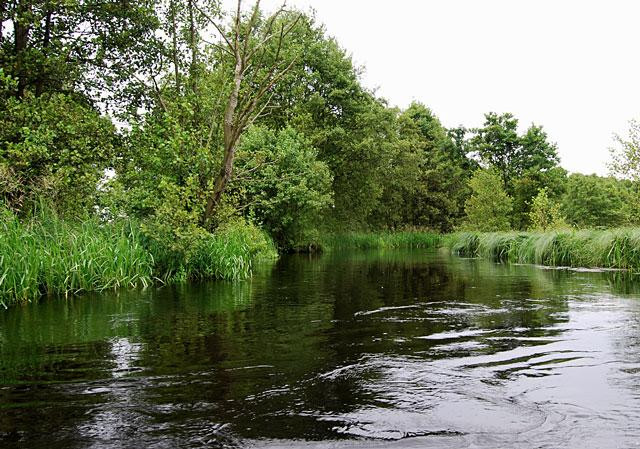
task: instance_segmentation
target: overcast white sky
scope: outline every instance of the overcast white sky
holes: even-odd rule
[[[572,172],[606,174],[613,132],[625,133],[629,118],[640,118],[640,1],[628,0],[392,0],[288,0],[287,4],[306,10],[313,8],[328,31],[353,57],[354,61],[366,68],[363,80],[366,86],[374,88],[393,105],[404,107],[414,100],[425,103],[439,116],[445,126],[480,126],[485,112],[513,112],[524,128],[533,122],[544,126],[551,140],[558,143],[562,165]],[[280,2],[276,0],[266,0],[262,3],[269,9]]]

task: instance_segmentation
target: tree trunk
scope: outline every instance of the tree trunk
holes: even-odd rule
[[[46,59],[46,53],[48,48],[50,44],[51,35],[52,19],[53,12],[50,8],[46,13],[45,24],[45,29],[43,39],[43,47],[44,56]],[[35,83],[35,95],[40,96],[44,91],[45,76],[46,76],[45,69],[46,71],[44,64],[40,69],[38,76]]]
[[[172,30],[171,28],[172,40],[172,56],[174,68],[175,81],[176,85],[176,91],[180,93],[180,75],[178,61],[178,51],[177,32],[178,34],[177,25],[177,12],[176,7],[175,0],[171,0],[170,5],[171,22]]]
[[[190,70],[191,88],[194,94],[196,93],[197,87],[196,73],[197,57],[197,49],[196,34],[194,17],[193,8],[194,10],[193,1],[195,0],[189,0],[188,5],[190,26],[189,33],[191,56]]]
[[[224,121],[224,153],[223,162],[219,173],[215,180],[213,193],[208,200],[205,212],[205,224],[209,225],[217,207],[220,202],[222,194],[232,175],[236,147],[239,136],[239,130],[236,128],[235,115],[241,83],[243,78],[243,62],[238,50],[236,50],[236,64],[234,72],[234,83],[225,112]]]
[[[2,41],[3,37],[3,27],[4,17],[6,6],[6,0],[0,0],[0,41]]]
[[[27,84],[27,76],[24,72],[24,55],[28,46],[30,31],[30,24],[28,20],[24,20],[24,16],[27,16],[31,9],[31,5],[30,2],[20,2],[17,13],[17,18],[13,21],[14,27],[14,40],[16,59],[16,71],[18,78],[18,89],[16,95],[19,99],[23,97]]]
[[[224,153],[221,168],[215,179],[212,193],[208,198],[202,221],[206,227],[210,227],[217,208],[220,204],[223,193],[232,176],[236,148],[242,132],[264,111],[266,104],[256,113],[259,101],[280,78],[285,73],[292,67],[294,60],[286,67],[280,68],[279,56],[283,40],[299,19],[292,22],[288,27],[282,26],[279,33],[272,28],[273,23],[284,10],[284,6],[268,19],[262,35],[258,36],[258,31],[260,11],[260,0],[256,0],[253,11],[245,27],[242,23],[241,10],[242,0],[238,0],[234,24],[232,31],[234,36],[231,40],[227,38],[225,33],[216,22],[203,13],[205,18],[218,30],[221,38],[227,46],[226,50],[235,60],[234,74],[232,87],[224,114],[223,134],[224,138]],[[259,50],[274,37],[278,39],[275,59],[264,78],[256,86],[252,86],[252,92],[247,93],[238,110],[240,89],[248,66]],[[196,61],[194,56],[192,64]]]

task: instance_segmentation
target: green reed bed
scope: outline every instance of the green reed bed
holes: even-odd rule
[[[155,257],[158,276],[166,282],[184,282],[190,280],[215,279],[228,280],[240,280],[250,277],[255,263],[260,261],[276,259],[279,255],[272,239],[263,231],[253,225],[242,222],[237,222],[220,229],[214,234],[205,234],[194,241],[187,252],[177,252],[165,245],[153,242],[148,245]]]
[[[4,306],[10,303],[33,299],[45,294],[66,294],[81,291],[97,291],[124,286],[147,286],[152,280],[153,257],[141,245],[135,228],[128,224],[122,224],[103,226],[93,221],[76,224],[69,223],[53,218],[24,223],[6,212],[0,219],[0,303]]]
[[[239,280],[249,276],[254,262],[260,259],[278,257],[274,244],[265,234],[254,226],[245,224],[228,227],[215,234],[206,234],[188,255],[183,254],[179,257],[167,257],[177,255],[165,246],[154,244],[142,235],[139,227],[129,222],[115,223],[100,223],[96,221],[73,223],[50,216],[42,216],[30,222],[21,222],[7,211],[0,211],[0,305],[5,307],[13,303],[32,300],[44,295],[77,293],[83,291],[99,291],[124,287],[145,287],[157,280],[168,282],[207,278]]]
[[[431,248],[439,246],[441,238],[438,234],[420,231],[404,231],[400,232],[360,232],[344,233],[324,236],[322,240],[322,247],[325,249],[369,249],[392,248]]]
[[[501,261],[538,264],[552,266],[591,267],[640,270],[640,228],[622,228],[607,230],[569,230],[542,232],[504,232],[494,233],[462,232],[449,235],[443,239],[443,245],[457,255],[469,257],[482,257]]]

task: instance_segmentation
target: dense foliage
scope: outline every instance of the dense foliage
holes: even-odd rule
[[[566,220],[563,216],[560,209],[560,205],[548,196],[546,188],[542,188],[539,192],[537,196],[533,199],[529,216],[532,230],[541,231],[545,231],[553,229],[561,229],[567,227]]]
[[[404,109],[395,108],[360,83],[361,69],[310,14],[282,9],[268,15],[255,5],[226,15],[216,0],[67,0],[63,2],[15,0],[0,6],[0,201],[15,225],[33,228],[34,212],[43,201],[60,219],[88,221],[97,229],[125,221],[135,222],[140,244],[154,256],[154,276],[169,279],[230,276],[210,260],[238,253],[243,261],[251,260],[255,252],[231,235],[253,236],[267,254],[273,240],[280,250],[299,250],[320,247],[323,236],[351,231],[416,230],[450,232],[460,228],[489,231],[557,228],[563,226],[596,227],[631,225],[640,222],[638,186],[638,123],[632,122],[628,139],[618,137],[612,169],[627,180],[568,174],[559,164],[557,149],[541,126],[532,125],[522,130],[513,114],[487,112],[482,128],[446,128],[429,107],[416,101]],[[227,245],[230,254],[219,251],[226,238],[241,243]]]
[[[465,204],[466,220],[464,224],[465,228],[487,232],[494,231],[505,231],[510,229],[510,218],[512,210],[512,199],[505,191],[502,180],[498,172],[494,169],[486,169],[484,170],[477,170],[469,183],[472,191],[472,195],[467,200]]]

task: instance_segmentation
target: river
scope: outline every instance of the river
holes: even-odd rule
[[[640,281],[625,273],[551,269],[453,257],[434,250],[393,250],[285,256],[272,265],[259,267],[251,280],[239,283],[215,282],[49,299],[0,311],[0,447],[127,448],[131,447],[312,448],[623,448],[640,446]]]

